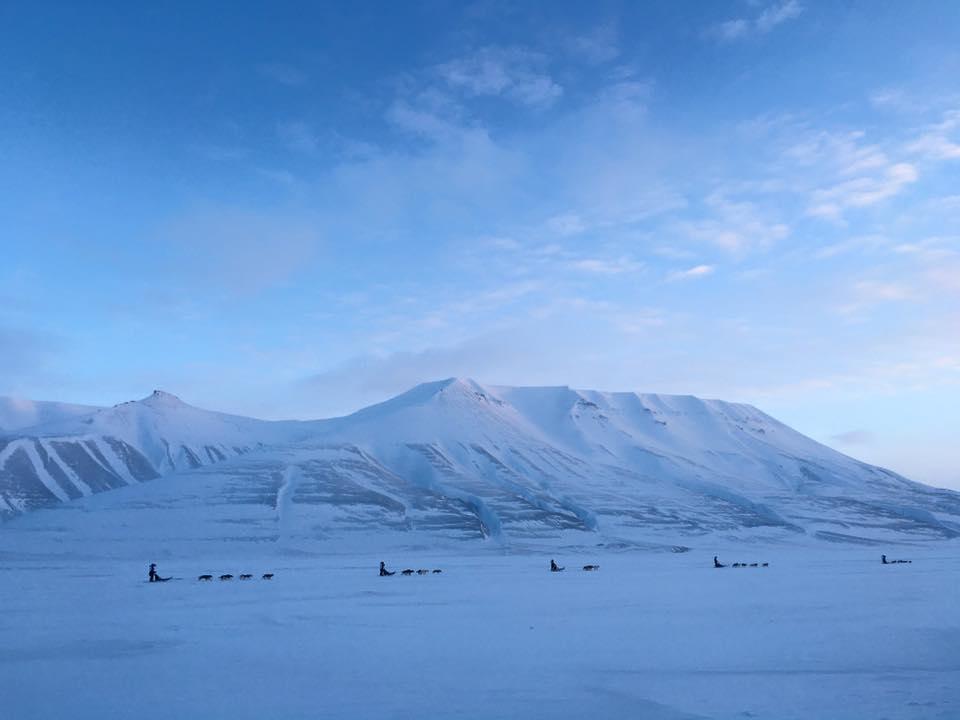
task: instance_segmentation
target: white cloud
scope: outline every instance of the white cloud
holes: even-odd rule
[[[780,25],[801,15],[804,9],[802,4],[796,0],[786,0],[767,6],[758,16],[751,18],[735,18],[720,23],[708,29],[707,34],[726,42],[730,42],[747,38],[754,35],[766,35]]]
[[[906,146],[907,151],[932,160],[953,160],[960,159],[960,144],[950,137],[960,126],[960,110],[950,110],[944,114],[940,122],[928,126],[922,134]]]
[[[803,131],[798,139],[790,144],[784,151],[785,156],[805,166],[827,165],[843,175],[850,175],[886,167],[890,162],[887,156],[877,144],[864,145],[861,141],[865,136],[864,131],[850,131],[841,133],[824,131]]]
[[[672,273],[668,276],[668,280],[672,281],[698,279],[711,275],[716,270],[712,265],[700,264],[684,270]]]
[[[589,258],[572,261],[569,265],[574,269],[589,273],[610,275],[637,272],[643,269],[643,263],[635,261],[626,257],[621,257],[616,259],[609,259]]]
[[[943,135],[935,133],[930,133],[922,136],[907,145],[907,151],[937,160],[947,160],[960,159],[960,145]]]
[[[904,302],[916,300],[918,296],[914,288],[901,282],[889,282],[868,280],[855,282],[850,290],[852,297],[849,302],[838,307],[837,310],[844,315],[857,315],[880,304]]]
[[[942,132],[949,132],[960,128],[960,109],[951,109],[944,113],[942,120],[933,126],[933,129]]]
[[[550,107],[563,93],[563,89],[545,70],[546,60],[544,56],[521,48],[503,48],[491,46],[481,49],[470,55],[441,64],[436,69],[440,76],[450,87],[462,90],[472,96],[503,96],[528,107],[539,108]]]
[[[761,33],[768,33],[776,27],[788,21],[799,17],[803,11],[803,6],[796,0],[785,0],[787,1],[767,7],[757,18],[755,22],[756,29]]]
[[[894,87],[885,87],[877,90],[869,95],[869,101],[875,108],[907,114],[913,114],[931,110],[932,106],[929,98],[924,98],[902,88]]]
[[[738,254],[753,249],[763,249],[787,237],[790,233],[789,225],[766,219],[758,206],[752,202],[728,200],[722,188],[706,198],[706,205],[713,213],[713,217],[705,220],[681,223],[680,227],[683,232],[695,238],[715,245],[731,253]]]
[[[774,163],[784,180],[784,186],[798,192],[810,192],[806,214],[843,224],[845,210],[875,205],[901,193],[920,178],[916,165],[901,160],[902,146],[889,142],[866,142],[867,134],[861,130],[836,131],[811,129],[808,122],[789,118],[777,124],[767,123],[761,127],[765,133],[773,136]]]
[[[960,239],[947,237],[931,237],[919,241],[899,244],[892,248],[893,252],[897,254],[916,258],[922,262],[931,263],[938,263],[960,257]]]
[[[743,19],[735,19],[722,22],[716,26],[714,32],[721,39],[727,41],[731,41],[745,37],[750,33],[752,25],[750,21]]]
[[[831,187],[814,191],[808,213],[809,215],[837,221],[841,221],[843,213],[846,209],[870,206],[897,195],[918,179],[919,175],[915,167],[907,163],[897,163],[888,166],[882,176],[861,177],[839,183]]]

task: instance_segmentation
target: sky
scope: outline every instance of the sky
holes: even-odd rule
[[[940,486],[960,485],[960,4],[793,0],[712,2],[18,3],[0,4],[0,395],[113,404],[162,388],[197,406],[269,418],[341,415],[427,380],[463,375],[485,383],[691,394],[747,402],[843,452]]]

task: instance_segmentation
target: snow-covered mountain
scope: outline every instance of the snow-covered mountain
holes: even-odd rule
[[[805,437],[751,406],[685,396],[485,386],[469,380],[453,379],[421,385],[397,397],[342,418],[306,423],[272,423],[200,411],[164,394],[0,439],[0,495],[11,513],[90,493],[172,474],[164,480],[79,501],[86,511],[98,510],[99,531],[118,538],[133,527],[159,541],[173,537],[201,541],[229,535],[247,542],[338,545],[368,535],[382,545],[386,535],[422,544],[483,539],[506,545],[557,543],[597,546],[685,545],[705,536],[776,539],[816,538],[821,540],[866,543],[960,537],[960,494],[931,488],[853,459]]]
[[[105,409],[90,408],[85,414],[80,406],[58,406],[47,414],[57,417],[52,421],[0,434],[0,515],[9,515],[155,479],[161,476],[219,462],[280,442],[289,442],[300,437],[306,424],[293,421],[271,422],[200,410],[184,403],[176,397],[158,390],[143,400],[127,402]]]
[[[397,477],[425,492],[463,503],[476,518],[483,535],[528,538],[556,536],[559,531],[598,532],[612,542],[655,536],[676,539],[707,533],[815,534],[824,539],[863,541],[893,532],[919,537],[951,537],[960,533],[960,494],[929,488],[877,467],[862,463],[809,439],[751,406],[686,396],[580,391],[565,387],[531,388],[490,387],[456,379],[422,385],[398,397],[322,426],[322,439],[355,446]]]

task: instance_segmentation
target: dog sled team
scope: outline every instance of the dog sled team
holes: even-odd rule
[[[148,582],[166,582],[175,578],[169,577],[163,577],[158,574],[156,562],[149,565]],[[202,574],[197,577],[197,581],[213,581],[214,575],[210,574]],[[218,577],[222,581],[228,581],[234,578],[234,574],[223,574]],[[245,573],[238,576],[240,580],[249,580],[253,578],[253,573]],[[264,580],[270,580],[274,578],[274,573],[263,573],[260,577]]]
[[[418,575],[441,574],[443,569],[415,569],[407,568],[398,572],[405,576]],[[148,582],[168,582],[173,577],[163,577],[158,573],[156,563],[150,563],[148,574]],[[734,568],[759,567],[769,567],[769,562],[735,562],[729,565]],[[913,560],[899,559],[888,559],[884,553],[881,557],[881,564],[885,565],[902,564],[910,564]],[[386,577],[395,575],[398,571],[388,570],[384,561],[379,563],[379,577]],[[557,564],[555,560],[551,558],[549,568],[551,572],[563,572],[566,568]],[[600,570],[600,564],[587,564],[581,567],[583,571],[591,572]],[[718,556],[714,555],[713,560],[713,568],[725,568],[729,566],[719,561]],[[213,574],[202,574],[197,577],[197,581],[211,581],[215,578]],[[228,573],[219,575],[219,581],[229,581],[234,579],[234,575]],[[242,581],[253,579],[253,573],[244,573],[237,577]],[[270,580],[274,579],[274,573],[268,572],[261,575],[261,580]]]
[[[733,568],[750,567],[769,567],[769,562],[755,562],[751,563],[741,562],[736,562],[731,565]],[[719,562],[718,556],[714,556],[713,561],[713,568],[724,568],[728,565]]]
[[[881,564],[885,565],[898,564],[908,564],[912,563],[912,560],[899,559],[897,560],[888,560],[886,554],[881,554]],[[765,562],[759,563],[755,562],[751,563],[735,562],[731,566],[735,568],[744,567],[768,567],[769,563]],[[713,568],[724,568],[728,566],[718,561],[718,556],[714,556],[713,561]]]
[[[416,570],[408,568],[401,571],[399,571],[401,575],[408,576],[415,574],[419,575],[438,574],[443,573],[442,569],[435,569],[431,570],[427,569],[418,569]],[[397,574],[397,571],[391,571],[387,569],[384,561],[381,561],[379,568],[379,577],[385,577]]]

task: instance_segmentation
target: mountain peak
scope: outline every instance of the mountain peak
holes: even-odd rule
[[[177,396],[155,388],[151,395],[144,399],[144,402],[159,403],[170,405],[184,405],[183,401]]]
[[[444,403],[454,399],[469,398],[481,401],[491,401],[495,404],[503,404],[500,400],[492,397],[490,391],[480,384],[469,378],[452,377],[442,380],[425,382],[415,386],[409,390],[383,402],[363,408],[349,417],[358,418],[369,418],[413,407],[421,407],[438,402]]]
[[[451,377],[439,382],[440,391],[451,389],[462,389],[472,391],[481,390],[482,386],[473,379],[464,377]]]

